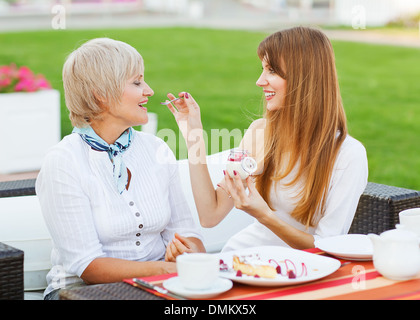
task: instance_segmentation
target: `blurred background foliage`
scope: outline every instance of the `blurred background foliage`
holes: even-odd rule
[[[215,30],[200,28],[170,27],[164,28],[113,29],[44,31],[0,33],[0,65],[14,63],[28,66],[36,73],[42,73],[61,94],[61,124],[62,136],[69,134],[72,129],[65,104],[61,75],[62,66],[68,54],[87,40],[98,37],[109,37],[129,43],[141,53],[145,61],[145,78],[155,93],[147,105],[148,111],[157,113],[159,118],[158,130],[171,129],[178,135],[178,130],[172,115],[160,102],[165,100],[168,92],[176,94],[181,91],[189,91],[201,106],[204,127],[210,136],[210,129],[245,130],[252,121],[261,116],[263,109],[262,90],[254,85],[261,71],[261,63],[256,54],[257,46],[269,33],[231,30]],[[350,134],[363,143],[367,149],[370,173],[369,181],[420,190],[420,124],[420,92],[419,88],[420,52],[419,48],[411,48],[339,41],[333,41],[341,90],[348,120]],[[185,155],[185,147],[182,140],[177,140],[176,144],[169,144],[178,157]],[[231,140],[229,147],[234,147],[236,142]]]

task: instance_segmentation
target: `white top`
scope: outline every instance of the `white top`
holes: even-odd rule
[[[80,277],[84,270],[97,257],[110,257],[140,261],[160,260],[164,259],[167,244],[174,236],[175,232],[187,237],[194,237],[202,239],[197,224],[193,218],[181,188],[177,163],[172,152],[164,141],[150,134],[134,131],[131,145],[123,154],[123,160],[132,175],[129,188],[119,195],[113,176],[112,165],[107,153],[93,150],[75,133],[67,136],[48,152],[36,183],[36,192],[40,201],[42,212],[53,241],[53,248],[51,256],[52,268],[47,276],[48,286],[44,294],[73,283],[82,281]]]
[[[275,210],[275,214],[281,219],[293,227],[313,235],[316,240],[320,238],[334,236],[348,233],[356,211],[359,199],[367,184],[368,174],[368,168],[366,151],[363,145],[358,141],[350,136],[347,136],[342,145],[336,160],[333,171],[326,203],[326,209],[324,215],[315,227],[308,228],[290,216],[290,214],[295,207],[293,195],[296,195],[297,187],[284,187],[284,183],[288,181],[295,175],[294,171],[284,180],[271,187],[271,197],[272,205]],[[239,232],[228,240],[222,251],[236,250],[253,246],[275,245],[284,246],[288,246],[283,240],[262,224],[255,220],[252,224]]]

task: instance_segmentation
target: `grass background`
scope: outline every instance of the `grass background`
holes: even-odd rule
[[[62,136],[67,135],[72,130],[64,100],[61,76],[61,69],[66,56],[85,41],[97,37],[109,37],[130,43],[141,53],[145,61],[145,78],[156,94],[148,102],[148,110],[159,115],[159,129],[168,128],[178,132],[175,121],[167,109],[158,103],[166,99],[166,92],[189,91],[200,104],[204,128],[209,132],[213,129],[246,129],[252,120],[262,114],[262,93],[255,83],[261,71],[261,65],[256,53],[257,44],[268,34],[256,32],[199,29],[189,28],[154,28],[150,29],[68,30],[0,33],[0,65],[13,63],[29,66],[34,72],[44,74],[54,87],[61,91]],[[367,149],[369,164],[369,181],[420,190],[420,92],[419,87],[420,63],[420,49],[333,41],[342,96],[347,115],[350,134],[363,143]],[[181,158],[185,149],[182,142],[171,148]]]

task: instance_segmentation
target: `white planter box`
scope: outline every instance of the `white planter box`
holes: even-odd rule
[[[0,94],[0,143],[3,151],[0,160],[0,173],[4,174],[16,172],[34,171],[40,169],[44,157],[48,149],[59,142],[61,140],[60,95],[59,91],[55,90],[45,90],[31,93],[10,93]]]
[[[25,291],[43,290],[47,287],[46,276],[51,267],[51,263],[50,259],[52,247],[51,237],[44,221],[39,202],[36,196],[22,196],[20,197],[12,197],[0,198],[0,241],[23,251],[24,251],[24,287]]]

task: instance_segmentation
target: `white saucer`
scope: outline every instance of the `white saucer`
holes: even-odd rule
[[[335,256],[342,259],[360,261],[367,261],[372,260],[373,252],[373,247],[371,241],[367,235],[357,234],[347,234],[343,235],[325,238],[320,239],[315,241],[315,246],[325,252]]]
[[[218,278],[212,287],[202,290],[192,290],[184,288],[181,284],[179,277],[173,277],[163,282],[163,287],[171,292],[187,298],[196,299],[205,299],[213,297],[218,295],[231,289],[233,284],[231,280],[222,278]]]

